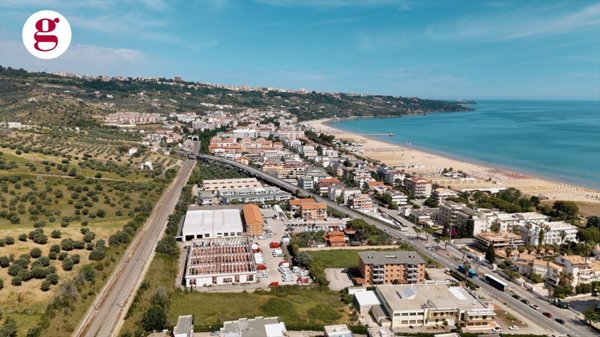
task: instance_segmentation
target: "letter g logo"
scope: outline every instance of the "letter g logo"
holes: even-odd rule
[[[23,27],[22,36],[24,45],[29,52],[36,57],[43,59],[53,59],[63,54],[69,47],[71,40],[71,29],[69,23],[61,14],[54,11],[44,10],[35,13],[29,17]]]

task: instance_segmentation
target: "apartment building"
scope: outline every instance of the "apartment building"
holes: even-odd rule
[[[404,185],[405,187],[413,197],[423,197],[427,198],[431,195],[432,187],[431,182],[421,177],[413,177],[404,179]]]
[[[315,202],[313,203],[302,203],[300,206],[300,214],[302,218],[306,221],[322,221],[327,219],[327,207],[325,203],[319,203]]]
[[[260,210],[258,206],[254,204],[248,204],[243,206],[242,210],[245,227],[245,232],[249,235],[253,235],[258,236],[263,234],[264,226],[264,220],[261,214]]]
[[[522,239],[528,244],[533,245],[538,245],[540,242],[540,235],[542,235],[542,240],[541,244],[561,244],[567,242],[576,242],[578,241],[577,237],[578,229],[577,227],[563,221],[550,221],[552,222],[528,223],[520,226]]]
[[[385,284],[408,283],[422,283],[425,279],[425,262],[422,257],[415,252],[409,251],[368,251],[364,252],[359,252],[359,270],[361,274],[363,284],[366,286]]]
[[[501,232],[497,233],[493,232],[483,232],[475,235],[475,245],[479,247],[481,250],[486,251],[489,245],[493,245],[494,249],[502,249],[506,247],[515,247],[524,245],[524,242],[519,235],[508,232]]]
[[[299,188],[307,190],[310,190],[314,188],[314,182],[313,177],[305,175],[303,176],[301,176],[297,177],[297,183]]]
[[[368,194],[364,194],[360,193],[362,194],[355,194],[349,197],[347,201],[348,206],[353,209],[360,210],[370,210],[374,208],[373,202],[371,198]]]
[[[572,280],[571,285],[575,287],[580,284],[587,284],[596,281],[600,281],[600,262],[589,258],[576,255],[564,255],[556,258],[555,262],[563,267],[563,274],[572,275]]]
[[[258,188],[263,186],[256,178],[235,178],[233,179],[222,179],[204,180],[202,186],[205,191],[214,192],[225,190],[245,189],[250,188]]]
[[[449,189],[443,188],[436,188],[431,194],[434,200],[440,202],[449,198],[453,197],[457,197],[459,195],[454,191]]]
[[[478,298],[461,287],[450,287],[446,285],[426,284],[417,284],[415,285],[382,285],[376,287],[376,293],[381,300],[390,321],[392,330],[396,330],[412,326],[423,327],[446,326],[463,326],[466,331],[488,330],[496,326],[495,319],[494,302]]]

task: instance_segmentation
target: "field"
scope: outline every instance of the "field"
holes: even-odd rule
[[[14,319],[17,323],[19,336],[25,336],[30,328],[36,326],[48,305],[64,287],[85,270],[89,278],[86,283],[76,279],[79,298],[70,304],[77,314],[64,315],[60,320],[51,320],[49,331],[44,331],[44,337],[60,336],[73,328],[103,283],[110,273],[121,252],[117,246],[126,242],[131,234],[121,235],[118,240],[111,237],[125,226],[135,230],[152,209],[175,170],[166,171],[167,166],[176,164],[177,159],[156,154],[131,158],[122,155],[120,150],[139,144],[130,135],[114,132],[37,129],[29,131],[9,132],[1,129],[0,148],[0,281],[3,285],[0,289],[1,320]],[[157,164],[153,170],[140,170],[138,163],[144,160],[155,160]]]

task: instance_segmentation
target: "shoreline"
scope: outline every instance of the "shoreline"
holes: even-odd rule
[[[327,123],[344,119],[338,118],[328,118],[303,122],[303,124],[321,132],[333,134],[336,138],[350,140],[363,145],[363,151],[361,155],[370,159],[377,160],[391,167],[410,166],[403,168],[406,172],[420,175],[444,187],[449,186],[455,189],[482,188],[502,188],[514,187],[529,195],[541,195],[552,201],[557,200],[568,200],[583,203],[590,203],[593,208],[600,208],[600,191],[574,184],[570,182],[564,182],[554,178],[542,177],[530,172],[521,172],[517,169],[493,166],[493,164],[483,163],[473,159],[450,155],[433,150],[425,149],[409,145],[393,143],[373,137],[365,136],[336,128]],[[441,169],[451,167],[456,171],[461,170],[476,180],[469,182],[441,176]]]

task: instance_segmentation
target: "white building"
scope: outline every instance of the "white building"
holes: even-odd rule
[[[241,236],[243,232],[243,225],[241,217],[241,211],[238,209],[210,209],[191,206],[188,210],[186,214],[181,232],[181,237],[183,241],[187,241],[195,239],[229,237]]]
[[[192,337],[194,336],[194,332],[193,319],[192,315],[187,315],[183,316],[179,316],[178,318],[177,325],[174,327],[173,332],[173,337]]]
[[[281,322],[278,317],[257,317],[252,319],[242,318],[236,321],[228,321],[224,322],[223,326],[220,330],[220,337],[282,337],[287,336],[287,330],[284,322]]]
[[[551,222],[543,222],[539,224],[533,223],[529,223],[521,226],[521,236],[525,242],[531,245],[538,245],[539,243],[540,232],[544,232],[541,244],[561,244],[565,242],[578,242],[577,237],[578,229],[577,227],[563,221],[553,221]]]
[[[258,188],[263,186],[256,178],[235,178],[231,179],[225,179],[203,180],[202,188],[206,191],[212,192],[224,190],[244,189],[251,188]]]
[[[255,138],[257,137],[257,133],[255,129],[252,129],[245,128],[241,129],[236,129],[232,131],[233,137],[236,138]]]

